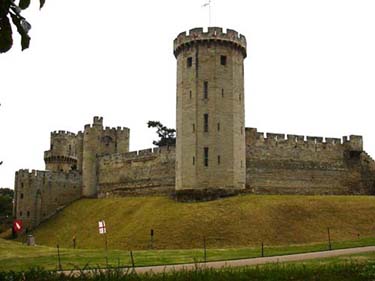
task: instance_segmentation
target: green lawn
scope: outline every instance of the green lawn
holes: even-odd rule
[[[103,237],[98,234],[97,223],[103,218],[107,224],[109,248],[125,250],[150,250],[150,229],[155,230],[153,249],[193,249],[202,247],[204,237],[209,248],[240,248],[259,247],[262,241],[267,245],[282,245],[319,243],[327,240],[327,226],[331,229],[332,241],[354,240],[359,237],[375,237],[375,197],[371,196],[278,196],[242,195],[208,202],[192,203],[179,203],[167,197],[133,197],[106,199],[86,199],[77,201],[37,228],[33,233],[38,244],[54,247],[57,243],[66,248],[72,248],[72,237],[76,236],[77,248],[102,248],[104,244]]]
[[[0,270],[15,270],[17,271],[39,266],[49,269],[56,269],[58,265],[57,248],[42,246],[29,247],[17,242],[0,239]],[[134,251],[133,254],[136,267],[137,266],[201,262],[204,258],[204,253],[203,249],[188,249],[186,250],[164,250]],[[78,267],[82,268],[87,265],[91,267],[97,266],[106,267],[106,254],[104,249],[60,249],[61,264],[63,269],[69,270]],[[261,253],[260,248],[227,248],[225,249],[207,249],[207,260],[212,261],[259,257]],[[266,247],[264,252],[266,256],[282,255],[297,253],[327,250],[327,244],[308,244],[304,245],[292,245],[280,247]],[[110,266],[131,266],[130,255],[128,251],[116,250],[108,250],[108,258]],[[375,245],[375,238],[367,238],[353,241],[337,242],[333,243],[334,249],[364,246]],[[375,254],[364,254],[362,255],[357,255],[355,259],[375,260]],[[342,258],[333,258],[328,260],[336,261],[343,260]]]

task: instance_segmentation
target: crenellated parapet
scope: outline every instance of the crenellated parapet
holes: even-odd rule
[[[174,41],[174,54],[176,58],[181,51],[185,48],[196,44],[207,43],[217,43],[228,44],[242,52],[244,57],[248,56],[246,52],[247,45],[245,36],[232,29],[228,29],[224,33],[222,28],[218,27],[209,27],[207,32],[204,32],[203,28],[195,28],[188,31],[190,32],[184,32],[180,33]]]
[[[247,143],[252,142],[256,142],[259,144],[283,144],[293,146],[304,146],[308,147],[315,146],[321,146],[328,149],[331,147],[335,147],[340,146],[345,150],[350,150],[363,151],[363,143],[362,136],[350,135],[349,137],[345,136],[342,138],[320,137],[316,136],[305,136],[301,135],[287,134],[269,133],[259,132],[254,128],[246,128],[246,135]]]
[[[151,159],[158,157],[162,155],[168,155],[175,154],[175,147],[173,146],[165,146],[163,147],[158,147],[135,151],[124,153],[117,153],[108,155],[104,155],[99,158],[99,161],[104,164],[102,165],[107,165],[113,163],[117,163],[132,161],[136,162],[137,161],[143,161]]]

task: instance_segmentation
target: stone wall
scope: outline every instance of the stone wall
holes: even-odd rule
[[[14,212],[17,219],[21,219],[24,225],[24,229],[30,230],[39,224],[44,220],[53,215],[60,209],[81,197],[81,177],[79,173],[75,171],[67,173],[62,172],[40,171],[19,170],[16,174],[15,179],[15,203]]]
[[[356,136],[344,137],[343,140],[335,138],[307,137],[296,135],[290,135],[267,133],[259,133],[256,129],[246,128],[247,162],[247,191],[262,194],[373,194],[375,169],[373,165],[374,161],[363,151],[362,142],[362,137]]]
[[[103,156],[98,159],[98,189],[99,197],[103,197],[113,195],[128,195],[126,194],[137,195],[168,194],[174,191],[175,183],[175,147],[162,147],[160,148],[149,149],[125,153],[114,154]]]

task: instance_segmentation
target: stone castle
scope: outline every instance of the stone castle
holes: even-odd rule
[[[375,162],[363,149],[362,137],[353,135],[342,139],[266,133],[262,133],[253,128],[246,128],[244,121],[244,60],[247,54],[245,37],[230,29],[225,32],[220,28],[212,27],[206,32],[198,28],[179,34],[174,42],[174,54],[177,60],[176,137],[176,146],[155,148],[129,152],[130,129],[122,127],[112,128],[103,126],[103,118],[94,116],[93,125],[87,125],[78,134],[62,131],[52,132],[50,149],[44,153],[46,171],[24,170],[16,171],[14,213],[17,219],[22,219],[26,228],[30,230],[70,203],[83,197],[99,197],[137,195],[172,195],[179,200],[204,200],[241,193],[266,194],[307,194],[344,195],[354,194],[375,195]]]

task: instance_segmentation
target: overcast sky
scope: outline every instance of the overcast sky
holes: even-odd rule
[[[206,0],[125,1],[121,0],[67,0],[61,1],[47,0],[45,7],[39,11],[35,0],[33,5],[24,14],[32,25],[30,49],[21,53],[18,36],[12,51],[0,55],[0,143],[0,159],[5,162],[0,168],[0,187],[14,187],[14,171],[24,168],[44,169],[43,152],[49,148],[50,131],[59,130],[80,131],[85,124],[91,123],[94,115],[104,116],[105,126],[125,126],[131,129],[130,150],[150,148],[156,132],[146,126],[147,120],[159,120],[167,126],[175,127],[175,89],[176,65],[172,47],[173,39],[182,31],[197,27],[208,27],[208,9],[202,7]],[[245,35],[248,43],[248,56],[245,62],[245,103],[247,127],[257,127],[259,131],[331,137],[358,134],[364,136],[364,148],[375,157],[374,97],[375,86],[375,0],[213,0],[212,25],[234,29]]]

